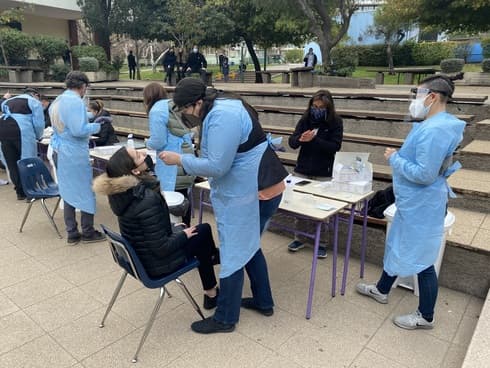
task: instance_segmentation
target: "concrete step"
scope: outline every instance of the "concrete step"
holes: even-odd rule
[[[482,140],[474,140],[459,151],[459,156],[458,158],[461,162],[464,168],[477,170],[490,171],[490,141]]]
[[[475,135],[478,139],[483,140],[490,141],[490,119],[487,119],[476,122],[475,127]],[[490,116],[490,115],[486,115],[489,116]]]

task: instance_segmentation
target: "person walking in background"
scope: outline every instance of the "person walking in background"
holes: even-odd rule
[[[172,86],[172,78],[175,68],[177,61],[177,57],[174,50],[174,47],[170,47],[170,48],[163,58],[163,64],[164,70],[166,74],[163,82],[167,82],[167,85]]]
[[[65,65],[67,65],[71,66],[72,62],[71,63],[72,57],[72,53],[69,42],[67,39],[65,42],[65,49],[62,56],[63,60]]]
[[[133,54],[132,50],[130,50],[128,55],[127,58],[129,73],[129,79],[135,80],[136,66],[136,60],[134,55]]]
[[[303,60],[304,62],[304,66],[306,67],[310,67],[315,68],[315,67],[317,63],[317,57],[315,53],[313,52],[313,48],[310,47],[308,52],[305,56]]]
[[[39,92],[35,89],[31,88],[26,88],[22,94],[13,97],[9,97],[2,102],[0,106],[1,111],[0,122],[0,136],[1,148],[9,173],[11,181],[14,185],[14,189],[18,200],[24,200],[26,197],[23,190],[17,165],[18,160],[26,158],[37,157],[37,140],[41,138],[45,127],[45,123],[42,105],[39,100],[40,96]]]
[[[112,124],[112,116],[108,111],[104,109],[104,105],[102,101],[98,100],[89,102],[89,110],[88,115],[90,123],[97,123],[101,124],[101,128],[99,132],[93,135],[98,138],[90,140],[97,146],[103,146],[112,145],[119,142]]]
[[[178,82],[185,77],[185,76],[186,56],[182,47],[180,49],[179,47],[176,57],[177,77],[177,82]]]
[[[336,151],[340,151],[343,137],[343,122],[341,118],[336,112],[332,95],[328,90],[318,90],[309,101],[307,108],[297,124],[294,132],[289,138],[289,146],[293,149],[300,148],[296,166],[294,170],[294,175],[308,179],[323,181],[327,181],[331,180]],[[288,245],[288,250],[294,252],[304,247],[304,243],[296,239]],[[327,255],[325,245],[320,245],[318,252],[318,258],[325,258]]]
[[[89,81],[88,77],[81,71],[73,71],[67,74],[65,82],[66,90],[54,100],[50,108],[50,115],[53,131],[51,143],[54,152],[53,156],[57,167],[57,176],[60,195],[64,201],[64,219],[68,236],[66,241],[70,245],[75,245],[81,241],[85,243],[97,242],[105,240],[105,235],[94,229],[94,216],[96,209],[96,202],[95,195],[92,189],[92,168],[90,164],[89,147],[89,140],[90,136],[99,132],[101,128],[100,123],[88,123],[87,108],[82,99],[87,92]],[[79,232],[76,217],[76,209],[81,210],[81,227],[82,233]]]
[[[203,54],[200,53],[197,45],[194,45],[192,52],[188,56],[186,67],[186,77],[190,77],[192,73],[198,73],[201,79],[206,86],[207,80],[206,73],[207,63],[206,59]]]
[[[225,83],[228,82],[229,78],[230,67],[229,64],[229,59],[225,53],[222,53],[224,54],[219,56],[222,56],[221,65],[224,81]]]
[[[382,304],[388,303],[389,293],[397,277],[406,277],[417,274],[419,289],[419,304],[417,310],[409,314],[398,316],[393,319],[394,324],[405,329],[432,329],[434,325],[434,312],[438,291],[438,280],[434,265],[438,256],[444,231],[444,223],[447,209],[448,195],[454,196],[446,181],[448,176],[461,167],[460,162],[452,163],[452,156],[462,139],[465,126],[465,122],[446,112],[447,102],[452,96],[454,91],[454,83],[447,76],[437,75],[424,79],[418,87],[412,89],[413,97],[409,109],[411,117],[424,121],[415,124],[398,152],[392,148],[386,148],[384,155],[393,171],[393,185],[397,209],[388,233],[386,241],[382,275],[377,283],[371,284],[360,282],[356,287],[357,292],[372,298]]]

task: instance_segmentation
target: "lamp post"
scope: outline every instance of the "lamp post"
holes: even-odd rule
[[[241,49],[240,53],[241,57],[240,65],[239,69],[240,73],[240,80],[242,84],[244,81],[244,73],[245,69],[244,68],[245,64],[244,63],[244,53],[245,41],[241,41],[241,45],[240,43]]]

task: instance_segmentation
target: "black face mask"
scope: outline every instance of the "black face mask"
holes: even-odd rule
[[[150,155],[146,155],[144,161],[147,167],[147,171],[149,171],[153,172],[154,170],[155,165]]]
[[[201,125],[202,121],[200,118],[195,116],[191,114],[182,113],[183,123],[190,129]]]

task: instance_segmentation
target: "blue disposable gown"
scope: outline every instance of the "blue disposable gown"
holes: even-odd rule
[[[435,263],[440,247],[444,230],[444,221],[448,197],[450,189],[446,181],[446,177],[449,170],[441,170],[443,161],[452,154],[462,140],[465,123],[452,115],[445,112],[441,112],[420,123],[415,123],[400,150],[391,156],[389,162],[393,170],[393,184],[397,209],[387,237],[384,259],[384,269],[389,275],[405,277],[419,273]]]
[[[22,94],[4,101],[1,105],[2,119],[5,119],[11,117],[16,121],[21,133],[21,159],[35,157],[37,157],[37,140],[41,138],[45,127],[45,124],[43,108],[40,102],[29,94]],[[32,113],[28,114],[11,113],[5,102],[18,98],[25,98]]]
[[[149,119],[150,137],[147,142],[147,147],[156,150],[157,156],[163,150],[182,153],[182,145],[185,140],[190,143],[190,134],[179,137],[172,134],[168,128],[169,114],[169,99],[157,101],[151,108],[149,114]],[[155,172],[160,182],[161,191],[174,191],[175,189],[177,174],[177,166],[173,165],[167,165],[161,160],[157,159],[155,166]]]
[[[57,98],[50,106],[50,116],[54,130],[51,142],[53,149],[58,154],[57,171],[58,183],[61,196],[68,204],[86,213],[95,214],[96,206],[94,193],[92,189],[92,168],[90,164],[89,147],[89,139],[91,135],[100,131],[100,124],[88,122],[86,107],[79,95],[75,91],[67,90]],[[56,127],[57,115],[59,115],[59,120],[64,126],[63,130]]]
[[[198,158],[190,154],[182,155],[182,164],[187,174],[204,176],[209,178],[211,193],[211,200],[218,228],[221,261],[220,278],[226,278],[243,267],[250,260],[260,247],[260,235],[258,189],[258,169],[261,158],[268,142],[263,143],[246,152],[237,153],[239,145],[247,140],[252,128],[252,122],[249,115],[240,100],[228,99],[218,99],[204,120],[203,127],[201,150],[201,156]]]

